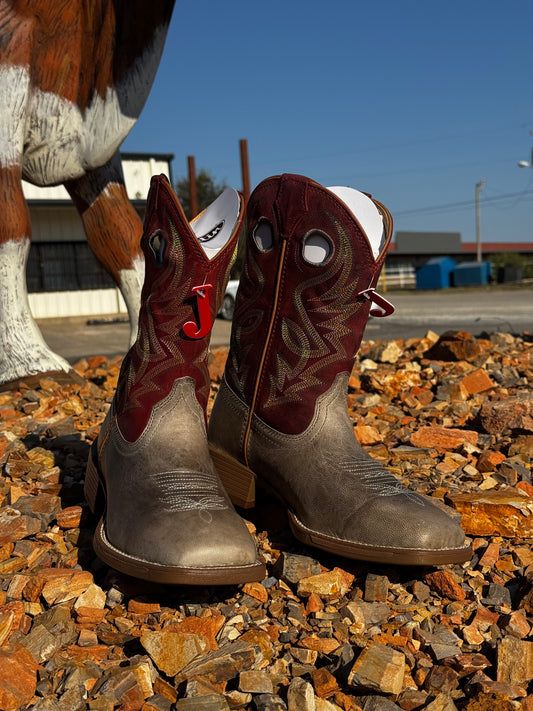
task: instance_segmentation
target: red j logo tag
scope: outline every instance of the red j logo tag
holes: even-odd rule
[[[203,284],[205,285],[193,287],[192,291],[197,297],[197,302],[199,325],[194,321],[189,321],[184,324],[183,329],[186,336],[193,339],[199,339],[208,334],[212,327],[211,311],[209,302],[208,293],[212,286],[211,284]]]

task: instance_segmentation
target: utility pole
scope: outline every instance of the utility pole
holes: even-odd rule
[[[240,139],[239,143],[240,149],[241,168],[242,178],[242,191],[247,202],[250,195],[250,176],[249,167],[248,148],[247,139]]]
[[[195,157],[189,155],[187,159],[188,163],[189,192],[191,219],[197,216],[198,211],[197,187],[196,180]]]
[[[480,199],[481,192],[487,180],[483,179],[476,184],[475,199],[475,225],[476,233],[477,255],[477,262],[482,262],[481,224]]]

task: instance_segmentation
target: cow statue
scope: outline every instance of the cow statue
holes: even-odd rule
[[[22,179],[40,186],[64,184],[80,214],[91,251],[118,285],[126,303],[134,339],[144,270],[140,243],[142,224],[126,194],[118,150],[140,114],[158,68],[175,0],[0,0],[0,386],[34,374],[70,370],[69,364],[47,346],[30,312],[24,273],[30,245],[31,227],[21,183]]]

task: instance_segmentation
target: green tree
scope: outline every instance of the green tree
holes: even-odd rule
[[[225,181],[217,183],[211,173],[206,168],[201,168],[197,173],[196,177],[198,208],[199,213],[210,205],[228,186]],[[191,214],[190,196],[190,192],[189,188],[190,184],[188,177],[183,177],[176,182],[175,189],[187,217],[190,220],[195,216]]]
[[[509,266],[516,267],[521,271],[522,277],[528,279],[533,277],[533,261],[525,255],[515,252],[500,252],[492,255],[490,259],[492,266],[494,279],[499,280],[499,276],[504,268]]]

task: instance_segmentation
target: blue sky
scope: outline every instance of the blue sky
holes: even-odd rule
[[[217,2],[177,0],[160,69],[142,116],[123,145],[122,150],[174,153],[174,178],[187,174],[186,155],[195,155],[197,168],[207,167],[217,179],[241,188],[238,139],[248,139],[252,187],[268,176],[286,172],[305,174],[325,185],[348,185],[371,193],[392,211],[396,230],[460,231],[463,241],[475,241],[475,183],[486,178],[481,205],[482,241],[533,241],[533,168],[518,168],[517,161],[531,158],[533,122],[533,2],[529,0],[446,0],[384,0],[364,3],[356,0],[285,0]],[[425,208],[463,204],[431,211]]]

